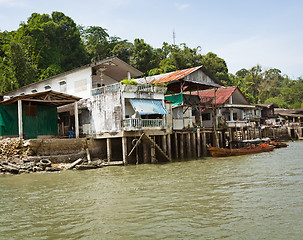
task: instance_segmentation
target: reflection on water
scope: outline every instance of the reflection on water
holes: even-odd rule
[[[277,149],[273,152],[254,155],[224,158],[210,158],[172,163],[163,165],[130,165],[126,167],[109,167],[100,169],[83,171],[66,171],[59,173],[39,173],[14,176],[0,176],[0,239],[126,239],[283,239],[302,239],[303,233],[303,197],[303,163],[302,152],[303,142],[292,142],[286,149]]]

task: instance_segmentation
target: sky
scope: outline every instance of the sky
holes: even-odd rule
[[[10,31],[17,30],[21,22],[26,22],[33,12],[50,14],[54,11],[59,11],[72,18],[77,25],[88,26],[100,26],[106,29],[110,36],[117,36],[132,42],[136,38],[143,39],[154,48],[161,47],[163,42],[173,43],[173,32],[175,32],[175,44],[183,43],[192,48],[200,46],[202,55],[211,52],[224,59],[230,72],[234,74],[239,70],[243,68],[249,69],[258,64],[265,70],[272,68],[276,68],[293,79],[303,76],[303,0],[297,0],[175,0],[88,0],[84,1],[74,0],[54,0],[50,1],[36,0],[0,0],[0,31]]]

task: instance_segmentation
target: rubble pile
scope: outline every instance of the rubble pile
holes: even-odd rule
[[[5,138],[0,141],[0,152],[1,158],[0,162],[4,161],[3,160],[22,159],[26,158],[29,155],[30,151],[27,142],[19,138]]]

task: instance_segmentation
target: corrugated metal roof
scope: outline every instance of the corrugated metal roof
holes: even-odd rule
[[[210,90],[206,90],[198,92],[192,93],[193,94],[199,94],[200,98],[213,98],[212,100],[212,104],[220,105],[224,105],[230,97],[238,87],[231,87],[227,88],[218,88],[217,90],[214,89]],[[245,97],[239,89],[240,92],[244,97],[246,99]],[[216,94],[215,92],[216,91]]]
[[[197,67],[186,69],[181,70],[169,73],[164,76],[162,76],[153,82],[154,83],[170,82],[175,80],[179,80],[183,78],[193,72],[202,67],[200,66]]]
[[[135,111],[138,112],[139,115],[160,114],[169,114],[163,106],[161,101],[150,100],[136,99],[130,99],[130,101]]]

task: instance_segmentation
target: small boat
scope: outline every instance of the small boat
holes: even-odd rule
[[[270,144],[274,146],[276,147],[274,148],[281,148],[289,146],[286,144],[286,143],[274,141],[271,141]]]
[[[226,148],[220,148],[208,146],[208,149],[211,154],[212,157],[219,157],[236,156],[250,154],[256,153],[267,152],[272,151],[275,147],[275,146],[267,144],[263,144],[255,146],[253,145],[245,148],[232,149]]]

